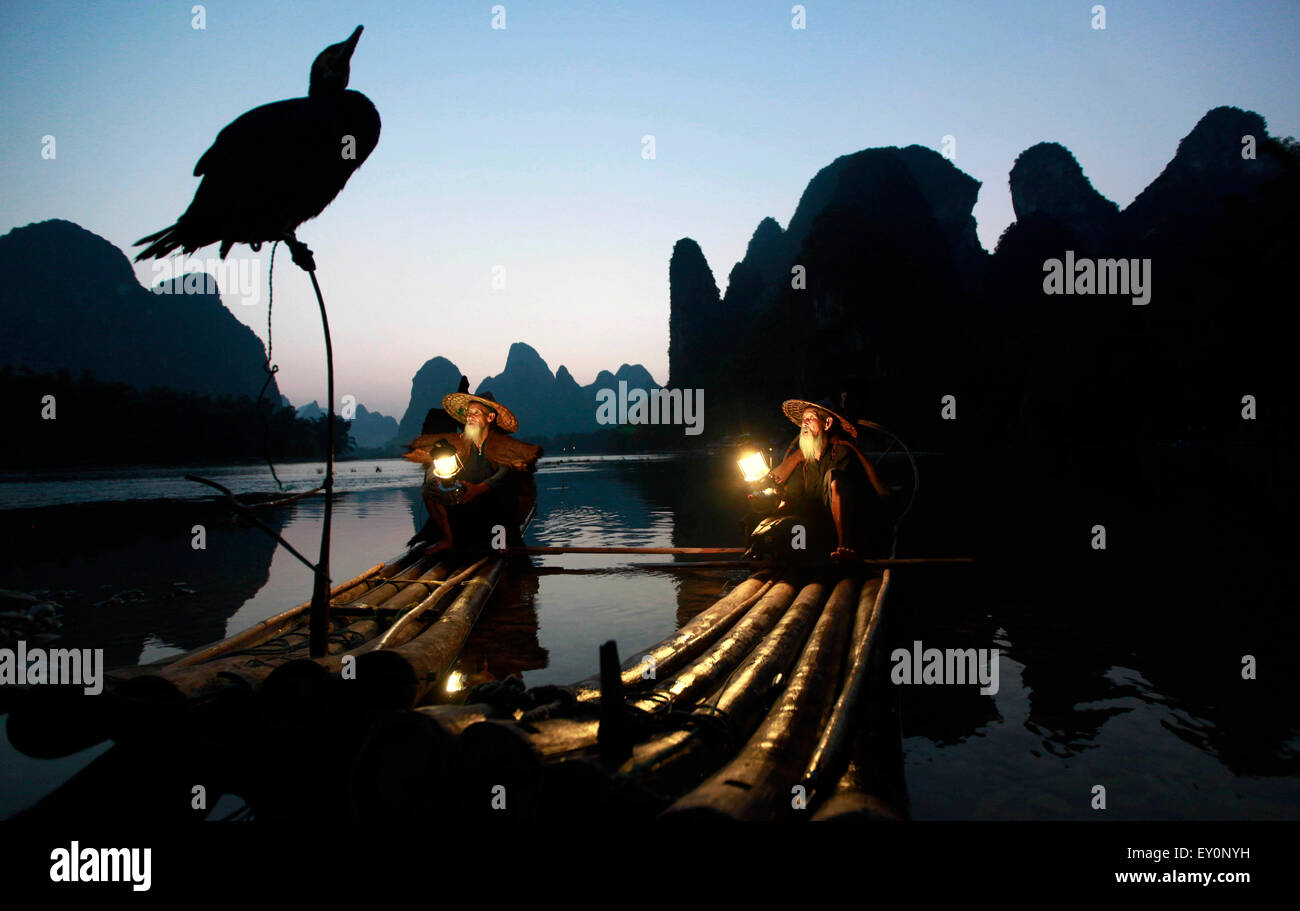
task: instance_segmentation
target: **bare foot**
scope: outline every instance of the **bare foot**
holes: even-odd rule
[[[452,549],[454,545],[452,541],[444,538],[425,550],[425,555],[432,555],[444,551]]]

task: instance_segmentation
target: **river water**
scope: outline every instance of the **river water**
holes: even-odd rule
[[[906,783],[916,819],[1300,819],[1300,724],[1288,705],[1297,679],[1285,642],[1296,630],[1268,566],[1230,558],[1173,572],[1181,556],[1148,573],[1134,573],[1134,562],[1089,566],[1087,553],[1056,563],[1050,550],[988,549],[987,504],[954,493],[973,486],[972,474],[936,457],[921,462],[927,485],[900,538],[898,556],[978,554],[977,565],[896,571],[889,601],[890,647],[998,648],[999,689],[984,696],[973,686],[903,686],[900,693]],[[265,466],[187,469],[144,469],[46,477],[0,476],[0,522],[11,545],[0,560],[0,588],[42,592],[63,607],[62,647],[104,647],[108,666],[148,662],[222,638],[310,597],[308,569],[257,529],[231,523],[226,510],[199,499],[209,491],[180,477],[189,471],[243,492],[278,491]],[[519,673],[527,685],[574,682],[596,671],[599,644],[614,638],[625,656],[667,635],[746,575],[742,570],[633,571],[637,562],[663,563],[668,557],[567,555],[535,558],[543,572],[504,578],[461,657],[459,667],[469,684]],[[743,493],[731,481],[732,465],[719,456],[545,459],[538,470],[539,510],[525,541],[538,545],[687,546],[742,544]],[[394,556],[426,518],[417,493],[422,468],[399,459],[339,464],[331,568],[335,582]],[[30,805],[104,750],[102,745],[62,760],[40,761],[20,755],[0,736],[0,819]],[[323,503],[318,496],[259,512],[291,545],[311,558],[317,552]],[[289,493],[320,483],[317,464],[277,467]],[[896,487],[910,483],[905,462],[891,457],[884,472]],[[1242,679],[1240,656],[1253,653],[1262,670],[1257,680]],[[1104,815],[1092,806],[1097,784],[1109,795]],[[201,524],[207,546],[191,546]],[[603,570],[565,575],[556,568]]]

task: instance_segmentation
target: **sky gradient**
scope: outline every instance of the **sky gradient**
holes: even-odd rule
[[[406,407],[412,374],[431,356],[446,355],[477,382],[502,368],[510,342],[527,341],[554,369],[566,364],[581,385],[624,363],[642,363],[661,383],[667,376],[669,255],[681,236],[699,241],[721,289],[761,218],[772,215],[785,227],[808,180],[836,157],[865,148],[916,143],[940,150],[947,134],[955,138],[954,164],[983,183],[975,211],[980,239],[990,252],[1013,216],[1006,177],[1018,153],[1038,141],[1059,141],[1072,151],[1099,192],[1122,207],[1157,176],[1201,115],[1225,103],[1258,112],[1275,136],[1300,135],[1300,2],[1105,2],[1106,29],[1093,29],[1092,1],[806,2],[806,30],[791,28],[791,3],[504,3],[506,29],[493,29],[493,3],[212,2],[205,3],[206,29],[193,29],[192,3],[6,3],[0,13],[1,74],[0,231],[54,217],[75,221],[121,248],[173,222],[194,196],[192,167],[225,124],[257,104],[303,95],[314,55],[364,24],[349,84],[375,102],[384,123],[379,145],[331,206],[297,233],[315,251],[333,333],[337,391],[398,418]],[[325,398],[323,344],[311,286],[282,248],[275,260],[275,353],[280,387],[296,405]],[[241,244],[230,255],[257,260],[255,305],[227,296],[227,306],[266,341],[266,247],[257,255]],[[159,273],[140,263],[135,274],[148,286]],[[55,136],[55,159],[41,157],[46,135]],[[646,134],[655,136],[655,158],[641,156]]]

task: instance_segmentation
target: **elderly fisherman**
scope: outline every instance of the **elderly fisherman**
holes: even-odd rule
[[[799,516],[807,527],[810,550],[829,550],[833,560],[886,555],[889,551],[891,526],[888,489],[881,482],[871,462],[852,444],[858,432],[850,421],[823,404],[795,399],[783,402],[784,415],[801,428],[797,447],[769,474],[783,494],[778,512]]]
[[[500,545],[499,527],[504,529],[506,545],[521,546],[520,526],[536,502],[536,488],[532,476],[542,452],[541,447],[511,437],[519,425],[514,413],[487,393],[482,396],[461,392],[445,395],[442,405],[447,415],[464,426],[460,433],[424,434],[412,441],[406,459],[427,464],[422,497],[431,517],[410,542],[432,541],[427,554],[454,548],[483,552]],[[453,446],[460,465],[453,487],[447,487],[433,472],[433,449],[441,444]]]

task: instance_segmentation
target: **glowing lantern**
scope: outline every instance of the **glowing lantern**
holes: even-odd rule
[[[738,459],[738,465],[746,483],[754,483],[763,480],[769,472],[769,467],[765,458],[762,453],[756,450],[752,450]]]
[[[432,448],[431,453],[433,460],[433,474],[441,480],[451,480],[457,475],[463,466],[453,445],[445,440],[439,440]]]

